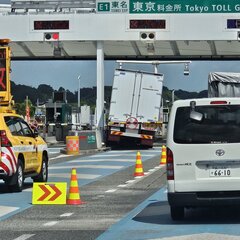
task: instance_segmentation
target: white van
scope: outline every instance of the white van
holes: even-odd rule
[[[231,205],[240,205],[240,98],[205,98],[203,99],[192,99],[175,101],[172,107],[169,121],[167,137],[167,169],[168,191],[168,200],[171,211],[171,216],[173,220],[181,220],[184,216],[184,207]]]

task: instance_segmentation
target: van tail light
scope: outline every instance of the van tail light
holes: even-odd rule
[[[173,155],[172,151],[168,148],[167,149],[167,162],[166,160],[167,164],[167,180],[174,180],[174,162]]]
[[[6,131],[4,130],[0,130],[0,137],[1,147],[11,147],[12,145],[6,134]]]

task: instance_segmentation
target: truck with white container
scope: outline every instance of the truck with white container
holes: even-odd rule
[[[106,132],[106,141],[109,146],[119,144],[136,145],[148,147],[152,148],[157,128],[161,125],[160,118],[160,109],[162,96],[163,74],[121,69],[116,69],[115,71],[109,113]]]

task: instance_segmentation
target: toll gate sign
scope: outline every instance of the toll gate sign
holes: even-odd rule
[[[8,57],[7,51],[8,51],[6,47],[2,48],[0,48],[0,92],[7,91],[7,55]]]

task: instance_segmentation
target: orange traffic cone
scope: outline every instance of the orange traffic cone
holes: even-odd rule
[[[139,151],[137,153],[136,160],[135,171],[134,175],[135,177],[138,176],[144,176],[144,174],[142,164],[141,155]]]
[[[78,183],[76,170],[77,169],[73,168],[71,174],[71,179],[69,191],[67,202],[68,205],[79,205],[85,203],[80,200],[80,192],[78,187]]]
[[[166,146],[164,145],[162,145],[162,149],[161,158],[160,165],[166,165]]]

